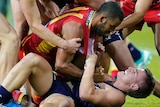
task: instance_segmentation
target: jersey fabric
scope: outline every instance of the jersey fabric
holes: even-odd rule
[[[79,91],[80,81],[76,82],[78,81],[72,81],[73,87],[72,92],[74,96],[73,97],[75,103],[75,107],[97,107],[91,103],[81,100],[79,95]],[[96,85],[95,88],[97,87]]]
[[[49,90],[45,95],[41,96],[36,95],[33,93],[31,93],[32,98],[32,102],[38,105],[42,103],[45,98],[52,94],[57,93],[70,97],[74,100],[75,106],[76,107],[97,107],[92,104],[88,102],[81,100],[79,96],[79,91],[80,81],[72,81],[73,88],[71,89],[64,79],[63,79],[58,76],[54,76],[54,75],[53,73],[53,78],[54,78],[51,88]],[[96,84],[95,83],[95,88],[99,87]]]
[[[52,85],[49,90],[45,95],[41,96],[34,95],[32,92],[32,100],[35,104],[39,105],[45,98],[52,94],[57,93],[70,97],[74,100],[75,106],[76,107],[98,107],[96,106],[91,103],[81,100],[79,96],[79,91],[80,81],[76,80],[72,80],[71,82],[72,86],[69,86],[64,79],[60,78],[60,77],[55,75],[55,73],[53,73],[53,79],[54,77],[52,84]],[[120,91],[126,95],[126,92],[125,92],[114,86],[111,82],[112,81],[105,81],[104,83],[108,84],[109,85],[115,89]],[[101,87],[96,83],[94,83],[95,89],[101,89]]]
[[[41,102],[42,101],[47,97],[52,94],[54,93],[58,93],[72,98],[73,97],[72,92],[69,86],[68,85],[65,80],[58,76],[55,76],[55,74],[53,74],[53,79],[54,77],[52,84],[52,85],[49,90],[46,94],[42,96],[38,96],[33,93],[31,94],[32,96],[32,100],[35,104],[39,105]]]
[[[143,21],[141,21],[138,25],[137,23],[137,28],[135,29],[140,30],[141,30],[144,23],[145,21],[148,25],[149,27],[151,24],[160,23],[160,0],[153,0],[153,1],[150,7],[146,13],[143,19]],[[122,3],[122,8],[124,12],[125,17],[133,13],[134,13],[135,5],[136,4],[136,0],[123,0]]]
[[[72,81],[73,87],[72,91],[72,95],[74,95],[73,98],[75,103],[75,107],[98,107],[94,105],[93,104],[80,99],[79,95],[79,91],[80,81],[79,82],[75,81]],[[103,83],[107,84],[115,89],[120,91],[125,94],[127,93],[114,86],[111,82],[112,81],[106,81]],[[95,89],[101,89],[101,88],[98,83],[94,83]]]
[[[61,37],[62,37],[62,29],[63,25],[71,21],[75,21],[81,24],[83,29],[84,38],[83,39],[83,43],[82,45],[84,49],[84,53],[81,54],[87,55],[88,47],[89,38],[90,34],[90,28],[93,16],[95,12],[92,8],[85,6],[82,7],[78,7],[70,10],[66,13],[50,21],[46,26],[46,27],[57,35]],[[22,40],[21,47],[19,53],[19,55],[20,59],[30,52],[32,52],[37,53],[37,54],[42,56],[43,57],[53,66],[55,62],[56,53],[57,49],[57,46],[54,44],[48,41],[42,39],[35,34],[33,33],[27,36]]]
[[[104,37],[103,42],[104,46],[108,45],[108,44],[118,40],[124,40],[122,32],[122,30],[118,30],[120,31],[117,31],[111,35],[107,36]]]

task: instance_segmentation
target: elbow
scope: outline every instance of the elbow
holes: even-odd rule
[[[86,92],[84,87],[81,88],[80,86],[79,95],[79,96],[82,100],[90,102],[90,100],[94,94],[93,91],[94,90],[86,89]]]
[[[88,101],[88,97],[89,98],[87,93],[83,91],[80,91],[79,94],[80,99],[84,101]]]
[[[60,71],[64,69],[65,68],[65,64],[64,64],[60,62],[56,62],[55,65],[55,69],[58,71]]]
[[[29,24],[29,26],[33,33],[34,32],[36,31],[36,24],[32,23],[33,24]]]
[[[40,26],[35,23],[29,23],[29,26],[32,31],[32,32],[36,32],[37,26]]]

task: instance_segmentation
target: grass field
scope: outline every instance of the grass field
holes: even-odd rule
[[[155,48],[154,41],[154,36],[151,29],[145,25],[142,30],[143,31],[134,31],[129,37],[129,38],[132,42],[133,44],[137,46],[137,48],[144,50],[147,50],[151,52],[152,58],[150,64],[149,63],[148,67],[152,72],[153,75],[159,80],[160,80],[160,58]],[[145,99],[137,99],[129,97],[127,97],[126,102],[123,106],[124,107],[160,107],[160,99],[152,95],[151,95]]]

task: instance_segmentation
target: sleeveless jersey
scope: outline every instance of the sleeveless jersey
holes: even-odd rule
[[[83,29],[84,39],[83,37],[84,42],[83,47],[84,45],[84,52],[81,54],[87,55],[88,47],[89,38],[90,34],[90,28],[93,15],[95,11],[91,8],[86,6],[82,7],[78,7],[70,10],[66,13],[50,21],[46,26],[46,27],[57,35],[61,37],[62,37],[62,28],[64,24],[71,21],[75,21],[81,24]],[[33,33],[24,38],[21,44],[21,48],[19,52],[19,55],[21,59],[26,53],[33,52],[38,54],[45,58],[52,66],[55,62],[55,54],[56,56],[57,47],[56,45],[48,41],[42,39],[35,34]]]
[[[75,81],[72,81],[73,86],[72,91],[73,94],[71,94],[75,96],[71,97],[74,99],[75,105],[77,107],[98,107],[96,106],[91,103],[87,102],[83,100],[82,101],[79,95],[79,91],[80,81],[79,82]],[[112,81],[106,81],[103,83],[107,84],[115,89],[120,91],[124,94],[126,95],[126,92],[125,92],[114,86],[111,82]],[[98,83],[94,83],[95,89],[101,89],[101,88]]]

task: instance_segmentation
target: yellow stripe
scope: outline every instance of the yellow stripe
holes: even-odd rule
[[[66,14],[65,14],[56,18],[50,21],[52,22],[48,23],[51,24],[65,17],[69,16],[73,16],[77,17],[81,19],[83,18],[83,14],[79,13],[68,13]]]
[[[32,37],[30,36],[27,38],[26,38],[22,45],[23,47],[27,41]]]
[[[76,7],[78,8],[74,8],[67,11],[68,12],[73,12],[71,13],[67,13],[60,16],[52,20],[50,23],[52,23],[56,22],[56,21],[68,16],[72,15],[82,19],[83,18],[83,14],[77,13],[75,12],[77,11],[81,11],[90,9],[87,7]]]
[[[18,99],[18,104],[20,104],[24,95],[25,94],[21,93]]]
[[[50,42],[44,40],[37,46],[39,47],[36,47],[37,50],[46,54],[50,52],[49,51],[55,47],[57,46],[55,45]]]
[[[88,10],[90,8],[86,7],[78,7],[71,9],[66,12],[78,11]]]

